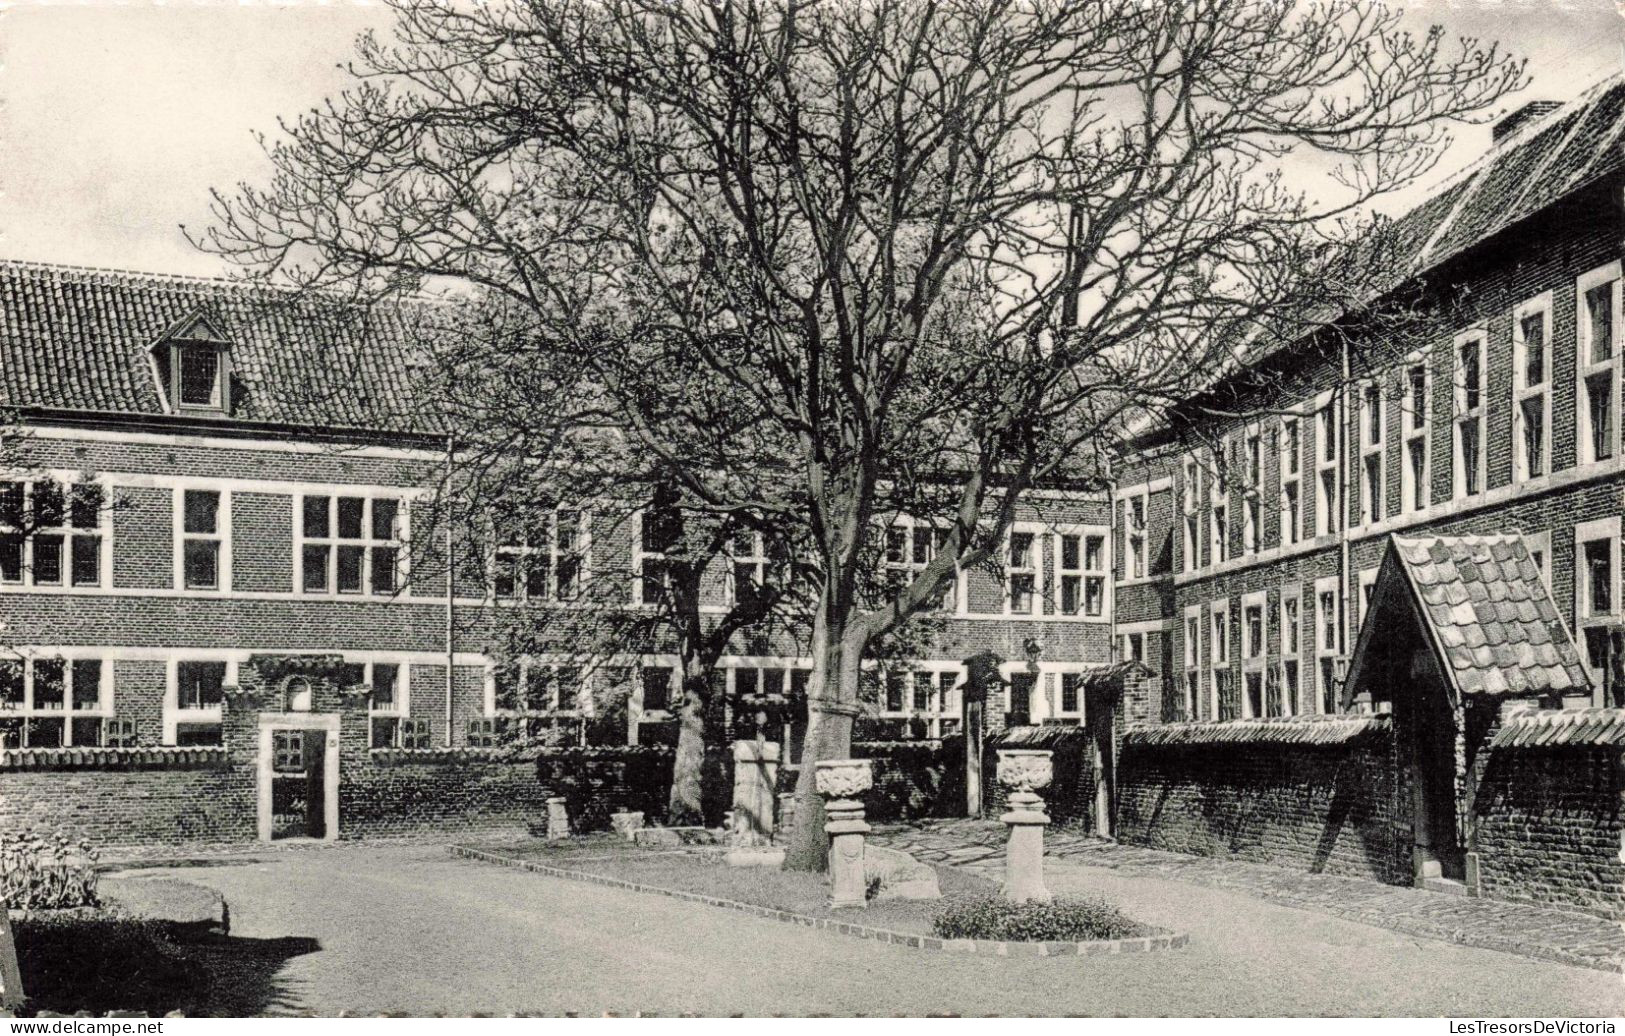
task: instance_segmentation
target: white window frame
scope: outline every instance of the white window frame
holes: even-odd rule
[[[0,718],[18,718],[24,721],[20,735],[20,748],[75,748],[73,737],[73,719],[105,720],[114,716],[114,661],[111,656],[90,651],[42,648],[8,653],[0,661],[0,665],[14,665],[22,668],[24,694],[22,703],[14,708],[0,703]],[[36,666],[41,661],[59,661],[63,663],[62,708],[56,709],[39,707],[35,698]],[[96,704],[90,708],[75,708],[74,662],[86,660],[99,661]],[[27,723],[31,719],[62,719],[64,735],[57,745],[36,746],[28,744]],[[102,724],[98,724],[97,745],[102,741]]]
[[[1304,430],[1304,417],[1295,413],[1284,416],[1281,420],[1277,434],[1277,446],[1279,493],[1278,543],[1284,548],[1300,542],[1303,536],[1303,517],[1305,502],[1302,486]],[[1291,446],[1291,437],[1288,433],[1289,426],[1295,434],[1296,446]],[[1287,503],[1294,495],[1298,504],[1295,510]]]
[[[294,496],[294,592],[303,597],[378,601],[404,595],[409,585],[410,506],[408,492],[374,487],[335,485],[321,491],[303,490]],[[360,587],[356,590],[338,591],[339,549],[361,548]],[[339,501],[342,497],[363,500],[360,538],[338,537]],[[373,588],[374,550],[380,548],[396,550],[394,588],[386,593]],[[396,505],[396,526],[394,539],[376,539],[373,535],[374,506],[377,499],[393,500]],[[306,589],[305,552],[307,546],[327,548],[325,588]],[[328,500],[328,536],[307,536],[305,522],[306,499],[324,497]]]
[[[1269,610],[1266,592],[1256,592],[1242,596],[1239,629],[1242,664],[1240,691],[1240,714],[1242,718],[1254,718],[1268,714],[1267,664],[1269,633]],[[1259,708],[1255,713],[1249,695],[1249,681],[1255,676],[1259,686]],[[1248,620],[1255,611],[1259,620],[1256,642]]]
[[[224,663],[223,688],[239,684],[239,664],[236,659],[223,654],[195,656],[188,654],[169,658],[166,664],[166,685],[163,712],[162,742],[166,745],[176,745],[177,729],[179,725],[220,726],[223,722],[223,705],[181,709],[178,704],[179,666],[183,663]]]
[[[1145,661],[1146,634],[1142,632],[1119,633],[1118,640],[1118,661]]]
[[[1480,325],[1456,335],[1452,341],[1453,401],[1452,432],[1452,481],[1455,497],[1481,497],[1487,492],[1487,451],[1485,414],[1488,395],[1488,336],[1486,327]],[[1478,352],[1478,397],[1474,406],[1469,407],[1462,360],[1463,348],[1476,343]],[[1470,424],[1476,426],[1477,455],[1474,473],[1476,488],[1469,491],[1462,428]]]
[[[1122,581],[1130,581],[1148,578],[1150,574],[1149,563],[1149,487],[1142,487],[1120,495],[1123,538],[1124,571]]]
[[[218,595],[232,592],[232,490],[216,484],[198,483],[177,485],[173,490],[172,506],[173,528],[173,589],[189,594]],[[185,559],[186,543],[195,541],[216,543],[216,587],[189,587],[186,582]],[[189,493],[212,493],[217,496],[216,529],[213,533],[196,533],[185,531],[185,497]]]
[[[1262,427],[1251,427],[1244,430],[1241,440],[1243,487],[1242,498],[1243,514],[1241,556],[1256,556],[1262,548],[1263,532],[1264,469],[1264,436]]]
[[[1330,671],[1335,678],[1338,657],[1341,653],[1341,621],[1339,616],[1341,591],[1339,578],[1334,575],[1316,579],[1314,586],[1313,630],[1314,644],[1314,713],[1324,713],[1329,691],[1335,695],[1335,682],[1330,688],[1325,685],[1325,660],[1331,659]],[[1333,644],[1325,644],[1325,631],[1331,629]],[[1330,595],[1329,616],[1323,602]]]
[[[1201,493],[1202,473],[1200,459],[1194,452],[1183,457],[1181,466],[1182,476],[1180,487],[1182,570],[1187,573],[1195,572],[1201,569],[1201,550],[1204,543]]]
[[[1575,395],[1577,464],[1584,467],[1619,459],[1621,450],[1621,392],[1625,389],[1621,376],[1625,312],[1622,307],[1622,263],[1616,260],[1580,275],[1576,282],[1576,376]],[[1609,357],[1600,361],[1592,361],[1592,337],[1588,295],[1596,289],[1610,285],[1611,340]],[[1610,425],[1606,457],[1598,457],[1592,446],[1592,430],[1589,386],[1593,379],[1606,379],[1609,386],[1609,403]]]
[[[1209,684],[1210,714],[1216,721],[1221,715],[1221,705],[1219,672],[1224,672],[1233,677],[1234,649],[1231,626],[1229,626],[1230,604],[1229,597],[1217,599],[1210,604],[1208,628],[1210,645],[1209,658],[1210,672]]]
[[[1205,624],[1201,604],[1192,604],[1184,609],[1181,633],[1184,665],[1181,694],[1188,722],[1200,720],[1200,702],[1202,698],[1203,665],[1202,638]]]
[[[963,679],[963,664],[937,660],[926,660],[897,664],[880,673],[880,714],[887,719],[910,719],[918,717],[925,722],[928,738],[942,737],[943,721],[959,718],[953,691]],[[798,670],[807,672],[801,667],[787,665],[782,667],[768,666],[732,667],[728,671],[730,701],[734,699],[737,668],[756,669],[763,672],[776,668],[784,669],[786,686],[794,679],[790,674]],[[889,702],[890,678],[900,676],[901,708],[892,709]],[[919,706],[921,676],[926,678],[925,707]]]
[[[1289,584],[1281,588],[1278,605],[1279,684],[1283,715],[1291,716],[1295,711],[1294,697],[1298,698],[1297,705],[1301,706],[1304,672],[1302,661],[1303,617],[1301,585]],[[1289,691],[1286,670],[1289,662],[1296,666],[1296,696]]]
[[[1052,533],[1050,546],[1055,568],[1053,583],[1053,608],[1055,616],[1065,619],[1087,621],[1108,621],[1112,614],[1112,582],[1110,574],[1109,531],[1106,527],[1089,525],[1060,526]],[[1078,543],[1078,566],[1070,568],[1065,565],[1063,539],[1076,536]],[[1063,609],[1066,582],[1071,579],[1077,580],[1077,611],[1069,612]],[[1099,585],[1099,611],[1089,612],[1089,589],[1092,582]],[[1090,566],[1089,545],[1092,540],[1099,544],[1094,566]]]
[[[593,691],[597,674],[595,666],[578,658],[559,659],[542,656],[524,656],[509,664],[519,667],[519,701],[524,702],[528,696],[527,690],[532,671],[544,669],[551,670],[550,706],[542,709],[520,708],[497,708],[497,673],[501,666],[493,662],[487,665],[485,672],[484,717],[494,719],[581,719],[593,716]],[[560,708],[561,695],[558,673],[559,669],[575,669],[580,679],[576,689],[576,707],[569,709]]]
[[[409,661],[390,658],[384,658],[358,663],[364,666],[364,682],[374,690],[377,686],[377,665],[394,666],[396,670],[395,699],[390,708],[380,708],[370,690],[367,699],[367,737],[369,747],[381,747],[372,745],[373,723],[374,719],[389,719],[403,721],[411,717],[410,701],[411,665]],[[398,723],[394,740],[399,743],[402,724]]]
[[[1517,306],[1513,312],[1512,332],[1513,348],[1512,439],[1515,480],[1521,482],[1549,476],[1552,470],[1552,430],[1551,426],[1553,366],[1552,325],[1552,294],[1548,291]],[[1525,323],[1533,318],[1539,318],[1542,331],[1541,382],[1533,385],[1526,384],[1528,352]],[[1530,402],[1535,402],[1541,415],[1540,446],[1541,471],[1530,470],[1525,441],[1526,408]]]
[[[564,513],[576,514],[575,551],[562,549],[559,535],[561,510],[554,508],[548,510],[545,543],[538,545],[532,541],[530,529],[524,529],[517,535],[517,542],[504,544],[493,526],[493,551],[487,581],[491,600],[514,602],[542,601],[552,603],[574,599],[588,579],[588,560],[590,556],[591,516],[586,510],[565,509]],[[544,593],[539,596],[531,594],[529,575],[530,559],[544,555],[547,562],[547,580]],[[577,565],[570,595],[561,594],[559,577],[561,562],[573,554]],[[505,595],[498,592],[498,568],[505,558],[513,559],[513,593]]]
[[[1358,517],[1359,527],[1370,527],[1382,521],[1386,513],[1386,412],[1383,381],[1379,376],[1360,382],[1358,389],[1357,410],[1358,440],[1360,444],[1357,477],[1360,495]]]
[[[1401,515],[1419,513],[1431,505],[1431,464],[1432,372],[1424,354],[1419,352],[1409,356],[1401,372],[1403,376],[1400,436],[1401,496],[1399,511]],[[1411,458],[1420,455],[1422,470],[1416,472]],[[1421,371],[1421,384],[1417,384],[1413,377],[1417,371]]]
[[[1220,464],[1220,460],[1228,461],[1231,441],[1228,436],[1221,440],[1220,449],[1225,455],[1221,458],[1214,458],[1211,467],[1208,502],[1209,512],[1209,558],[1211,564],[1218,565],[1230,560],[1230,532],[1234,517],[1230,507],[1231,497],[1227,466]]]
[[[1334,535],[1341,529],[1346,517],[1342,512],[1343,446],[1344,430],[1336,398],[1327,392],[1317,403],[1314,413],[1315,436],[1314,441],[1316,501],[1316,537]],[[1331,432],[1332,458],[1327,458],[1326,441],[1328,428]]]
[[[0,534],[10,534],[17,538],[20,565],[17,579],[0,578],[0,594],[8,587],[43,588],[55,593],[91,593],[112,589],[113,532],[111,518],[113,487],[98,479],[69,480],[47,476],[27,477],[21,473],[9,478],[0,473],[0,484],[10,483],[22,486],[22,527],[0,526]],[[37,486],[47,481],[61,488],[63,504],[61,525],[30,528]],[[36,540],[43,536],[61,539],[60,567],[61,579],[53,582],[39,582],[35,561]],[[95,525],[76,525],[73,514],[73,499],[75,488],[82,485],[96,487],[101,494]],[[80,541],[96,536],[97,580],[93,583],[75,583],[72,562],[80,549]]]
[[[632,516],[632,543],[630,552],[632,577],[632,602],[635,607],[655,607],[660,602],[645,600],[644,587],[645,580],[644,567],[645,562],[651,560],[662,562],[668,560],[667,552],[646,549],[644,527],[648,508],[639,508]],[[669,582],[669,574],[662,568],[662,584]]]
[[[1600,698],[1604,685],[1604,675],[1593,671],[1590,658],[1588,631],[1593,629],[1616,630],[1625,625],[1625,603],[1621,603],[1621,517],[1617,515],[1576,524],[1574,531],[1574,629],[1582,663],[1591,674],[1599,697],[1594,704],[1603,704]],[[1592,602],[1590,572],[1586,562],[1586,544],[1606,541],[1609,551],[1609,572],[1610,608],[1604,612],[1595,609]]]
[[[1003,542],[1004,573],[1002,583],[1003,614],[1012,617],[1042,617],[1044,605],[1044,570],[1043,551],[1045,527],[1036,523],[1016,522],[1007,533]],[[1012,586],[1017,576],[1027,576],[1031,578],[1030,602],[1026,611],[1017,610]],[[1018,535],[1030,536],[1028,563],[1019,567],[1013,563],[1014,538]]]
[[[948,527],[914,519],[905,515],[897,518],[886,530],[883,558],[883,565],[889,579],[898,590],[911,584],[934,559],[951,531]],[[960,613],[960,575],[956,565],[955,577],[944,590],[935,612]],[[764,578],[768,561],[760,535],[755,533],[755,555],[750,559],[757,564],[758,583]],[[892,535],[901,532],[901,555],[894,558]],[[735,594],[735,577],[730,573],[730,593]],[[923,561],[920,551],[922,537],[924,542]]]

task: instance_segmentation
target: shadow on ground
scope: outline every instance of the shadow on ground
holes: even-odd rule
[[[263,1015],[299,1011],[280,976],[288,960],[321,949],[317,939],[301,937],[258,939],[203,933],[163,922],[101,915],[70,917],[36,917],[17,921],[14,927],[28,1014],[45,1010],[69,1015],[76,1012],[140,1011],[156,1017],[177,1010],[190,1017]]]

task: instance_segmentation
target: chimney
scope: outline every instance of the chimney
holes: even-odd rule
[[[1541,118],[1563,107],[1561,102],[1545,100],[1538,100],[1529,102],[1503,117],[1492,126],[1492,143],[1497,144],[1527,123]]]

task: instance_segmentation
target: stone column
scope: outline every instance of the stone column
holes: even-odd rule
[[[548,814],[547,819],[547,839],[551,841],[567,839],[570,835],[570,829],[566,798],[561,796],[548,797],[546,801]]]
[[[731,849],[725,859],[731,866],[777,866],[783,862],[784,850],[772,848],[774,797],[780,748],[778,744],[755,740],[734,741],[734,786],[732,820],[729,836]]]
[[[1008,801],[1009,811],[1000,817],[1009,828],[1003,896],[1015,902],[1048,901],[1052,898],[1043,882],[1042,868],[1044,827],[1051,821],[1044,811],[1044,802],[1035,790],[1048,786],[1052,778],[1051,751],[1000,749],[998,753],[997,776],[1000,784],[1009,790]]]
[[[831,908],[866,908],[866,881],[864,871],[864,837],[871,829],[864,819],[864,805],[858,796],[872,787],[872,760],[845,759],[820,761],[816,764],[815,777],[816,788],[823,800],[826,814],[825,832],[830,839],[829,869],[832,885]]]
[[[794,825],[794,820],[796,809],[794,792],[785,792],[778,795],[778,812],[776,840],[782,841],[787,840]]]

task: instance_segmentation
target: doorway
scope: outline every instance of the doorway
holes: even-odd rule
[[[1086,756],[1093,764],[1095,795],[1091,810],[1093,833],[1102,837],[1114,837],[1115,777],[1115,719],[1118,694],[1106,688],[1090,686],[1085,691],[1085,727],[1088,733]]]
[[[338,714],[287,713],[261,713],[258,764],[258,836],[261,841],[292,839],[335,840],[338,835]]]

